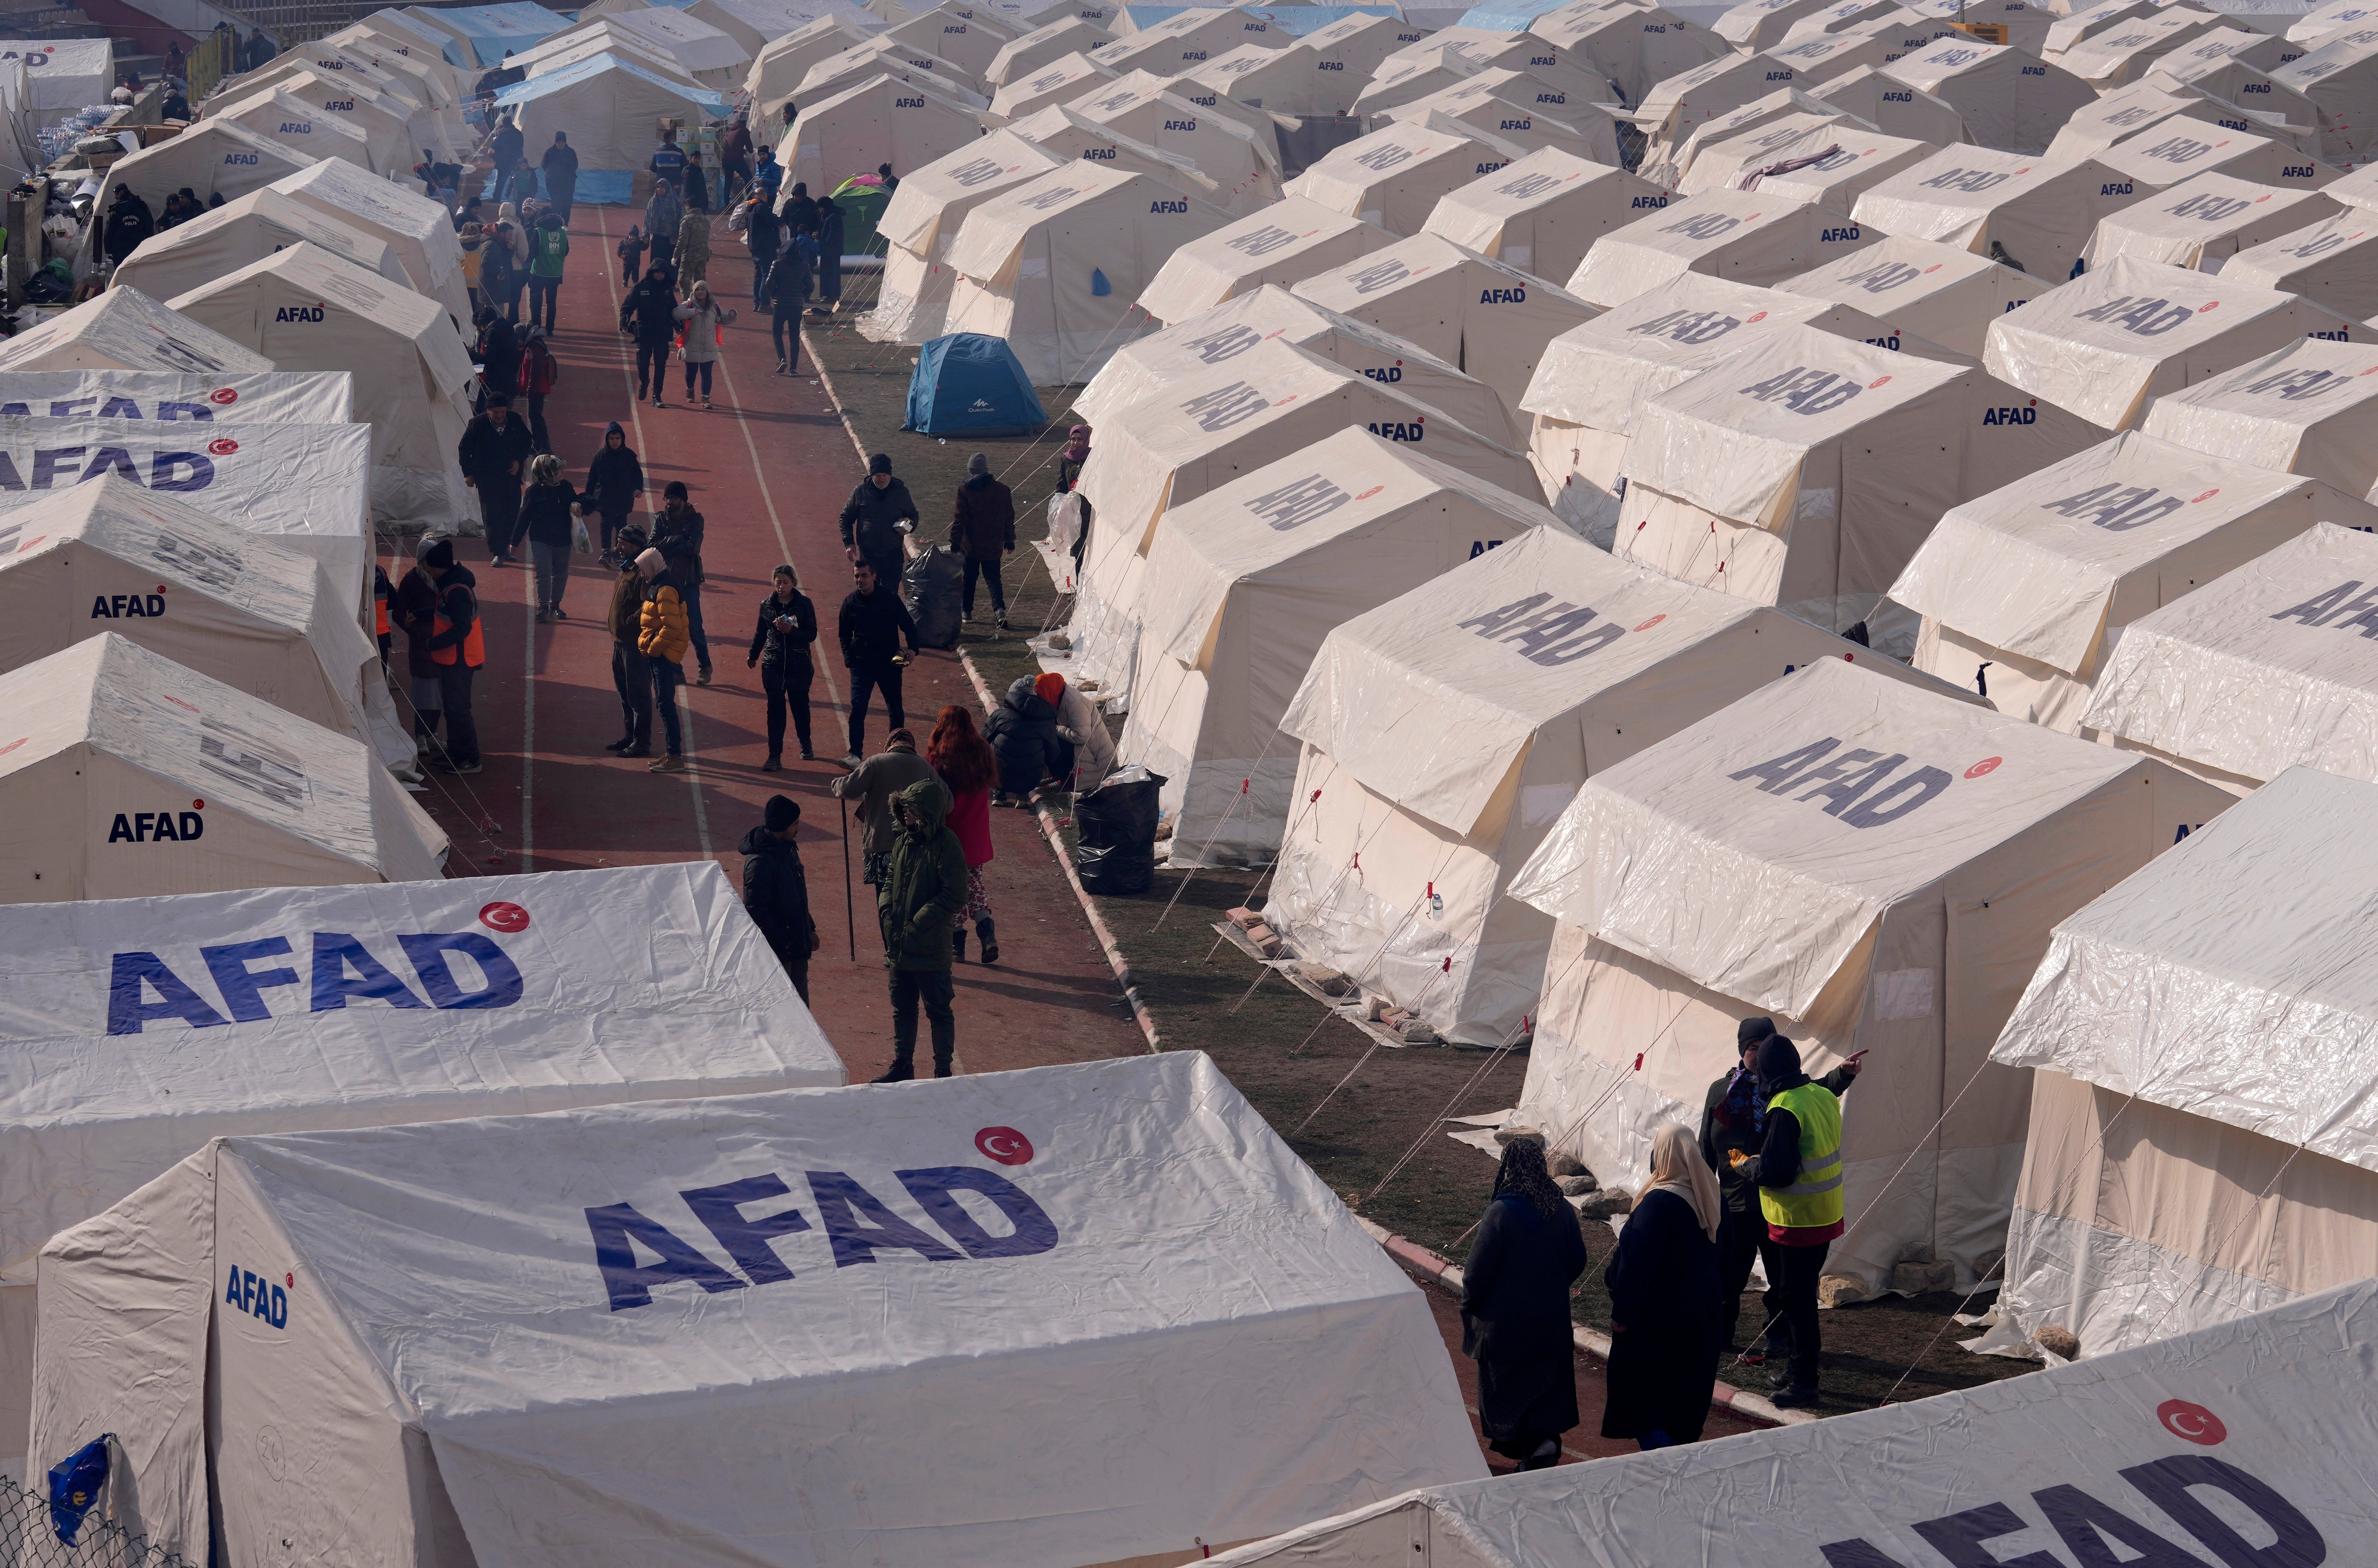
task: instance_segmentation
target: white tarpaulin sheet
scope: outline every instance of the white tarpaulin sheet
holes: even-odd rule
[[[1430,114],[1441,114],[1447,122],[1480,130],[1531,150],[1550,147],[1615,168],[1620,162],[1615,119],[1602,106],[1554,86],[1536,75],[1495,67],[1385,112],[1387,121],[1424,121]]]
[[[1607,5],[1599,0],[1574,0],[1529,22],[1530,33],[1567,49],[1578,62],[1597,70],[1621,90],[1628,102],[1639,102],[1658,84],[1716,59],[1733,56],[1732,46],[1704,26],[1651,3]]]
[[[1995,46],[1962,36],[1940,42],[1880,67],[1883,72],[1950,103],[1961,114],[1974,140],[1982,147],[2040,155],[2069,115],[2094,101],[2095,90],[2078,77],[2013,45]]]
[[[2148,434],[2218,456],[2323,479],[2348,494],[2367,497],[2378,485],[2378,350],[2308,338],[2217,377],[2156,399],[2143,427]]]
[[[1181,377],[1227,362],[1266,341],[1283,341],[1387,385],[1480,434],[1516,445],[1509,413],[1493,388],[1392,332],[1267,286],[1121,348],[1074,402],[1071,419],[1099,428],[1125,408],[1154,395]]]
[[[2136,431],[1982,496],[1947,513],[1889,592],[1892,600],[1926,616],[1915,664],[1959,686],[1977,686],[1999,711],[2075,734],[2104,652],[2130,623],[2325,521],[2378,528],[2378,509],[2319,481],[2206,455]]]
[[[1618,305],[1690,270],[1748,285],[1767,287],[1863,248],[1880,237],[1881,231],[1827,209],[1759,191],[1712,190],[1676,201],[1603,238],[1567,281],[1568,291],[1602,307]]]
[[[2121,257],[2038,297],[2022,311],[2000,318],[1990,329],[1983,363],[1991,372],[2024,391],[2113,430],[2136,426],[2153,398],[2227,371],[2311,336],[2343,342],[2378,342],[2378,331],[2297,295],[2188,269]]]
[[[111,275],[110,287],[133,287],[153,299],[169,299],[183,294],[292,245],[307,243],[409,291],[414,286],[391,247],[379,238],[269,188],[236,198],[144,241]]]
[[[2192,175],[2216,170],[2280,190],[2314,190],[2336,179],[2338,171],[2272,138],[2180,119],[2167,120],[2095,152],[2094,159],[2145,190],[2164,191]]]
[[[1838,301],[1885,317],[1892,328],[1978,359],[1991,322],[2049,291],[2055,285],[1959,247],[1925,240],[1893,236],[1838,260],[1783,281],[1778,288],[1786,293]]]
[[[2239,794],[2298,763],[2361,780],[2378,777],[2378,536],[2325,522],[2178,602],[2131,623],[2109,657],[2083,722],[2129,745],[2151,749],[2224,778]]]
[[[1495,488],[1403,444],[1350,427],[1169,511],[1147,558],[1133,702],[1118,756],[1165,777],[1160,805],[1173,825],[1171,863],[1177,866],[1267,863],[1279,847],[1299,760],[1280,720],[1325,636],[1335,626],[1556,521],[1532,498]]]
[[[1292,193],[1265,210],[1234,221],[1176,247],[1140,296],[1140,307],[1162,323],[1173,325],[1238,295],[1269,284],[1286,287],[1326,269],[1348,263],[1393,243],[1397,236],[1374,224]]]
[[[1556,529],[1536,529],[1329,631],[1280,727],[1304,746],[1266,918],[1291,938],[1300,958],[1328,964],[1423,1016],[1446,1038],[1477,1046],[1505,1044],[1537,1005],[1553,921],[1507,895],[1506,886],[1585,779],[1765,685],[1795,664],[1863,651],[1803,621],[1625,563]],[[1923,684],[1892,660],[1875,666]]]
[[[302,242],[178,296],[171,307],[270,357],[285,369],[354,371],[356,416],[369,425],[372,436],[371,507],[375,520],[418,520],[436,527],[457,528],[478,512],[462,485],[456,449],[468,420],[474,378],[469,355],[442,307],[404,285],[393,283]]]
[[[2378,101],[2378,28],[2365,25],[2342,28],[2320,40],[2311,53],[2271,72],[2276,84],[2309,98],[2320,113],[2318,155],[2342,168],[2370,160],[2373,101]]]
[[[225,423],[345,423],[353,421],[353,377],[347,372],[230,371],[220,375],[114,368],[18,369],[0,369],[0,415],[69,418],[93,417]]]
[[[2228,257],[2347,209],[2324,194],[2309,190],[2285,190],[2220,171],[2199,174],[2147,200],[2100,220],[2083,254],[2091,267],[2102,267],[2120,256],[2215,273],[2225,270]]]
[[[2086,160],[2071,162],[1970,146],[1953,146],[1865,191],[1853,211],[1856,219],[1896,237],[1933,240],[1964,248],[2053,283],[2071,277],[2099,219],[2140,199],[2134,183],[2122,181],[2102,165]]]
[[[181,500],[110,475],[51,494],[0,517],[0,668],[17,669],[100,631],[114,631],[154,652],[308,721],[371,746],[386,766],[412,764],[414,746],[393,707],[375,642],[361,630],[352,587],[334,584],[312,557],[246,532]]]
[[[275,182],[271,188],[349,225],[378,235],[394,249],[414,290],[443,305],[462,332],[472,319],[468,292],[462,274],[462,254],[449,213],[439,203],[395,183],[372,179],[341,161],[325,161]]]
[[[366,606],[374,556],[368,503],[373,431],[365,424],[247,422],[220,432],[192,422],[109,417],[57,418],[0,416],[0,516],[46,493],[111,474],[174,497],[252,533],[264,535],[311,557],[328,569],[333,585]]]
[[[1960,112],[1949,102],[1874,67],[1863,67],[1808,89],[1808,96],[1872,124],[1887,136],[1946,146],[1972,140]]]
[[[1877,1288],[1902,1257],[1952,1259],[1969,1284],[1999,1244],[2021,1160],[2028,1077],[1988,1063],[1988,1052],[2056,923],[2228,804],[2221,791],[2157,760],[2128,755],[1863,669],[1856,663],[1823,658],[1587,780],[1510,890],[1559,921],[1519,1111],[1598,1173],[1642,1170],[1654,1128],[1668,1120],[1697,1126],[1705,1088],[1736,1061],[1735,1019],[1771,1013],[1819,1073],[1856,1049],[1872,1051],[1844,1106],[1848,1234],[1834,1242],[1827,1268]]]
[[[2223,268],[2224,279],[2299,295],[2358,321],[2378,313],[2378,212],[2351,207],[2332,217],[2240,251]]]
[[[52,1246],[42,1260],[42,1344],[32,1454],[68,1453],[85,1426],[116,1431],[132,1462],[150,1539],[204,1552],[211,1524],[234,1561],[280,1550],[378,1568],[432,1561],[629,1568],[661,1550],[689,1568],[922,1568],[954,1562],[1031,1568],[1181,1558],[1419,1486],[1483,1478],[1484,1469],[1426,1299],[1204,1056],[1184,1052],[883,1088],[814,1089],[390,1128],[224,1139]],[[925,1430],[937,1465],[932,1485],[883,1485],[913,1466]],[[233,1432],[270,1436],[210,1442],[210,1406]]]
[[[204,377],[274,371],[274,361],[133,289],[111,289],[0,344],[0,371],[105,369],[169,372]]]
[[[1426,221],[1424,232],[1539,278],[1567,278],[1602,237],[1668,205],[1669,194],[1647,180],[1554,148],[1543,148],[1441,197]]]
[[[2030,1568],[2082,1563],[2298,1565],[2349,1562],[2366,1530],[2372,1493],[2363,1457],[2378,1441],[2378,1422],[2354,1372],[2378,1345],[2378,1284],[2365,1282],[2102,1359],[1742,1438],[1423,1491],[1213,1559],[1216,1567],[1381,1568],[1423,1562],[1436,1568],[1622,1568],[1706,1560],[1712,1542],[1756,1539],[1779,1561],[1861,1568],[2026,1562]]]
[[[35,127],[43,128],[59,124],[79,109],[107,103],[117,77],[114,66],[113,41],[109,39],[73,38],[51,40],[11,40],[0,44],[0,67],[21,61],[26,67],[28,102]]]
[[[1474,128],[1433,117],[1418,122],[1398,122],[1333,149],[1283,187],[1286,196],[1304,197],[1327,209],[1406,236],[1421,232],[1440,197],[1523,157],[1531,150]]]

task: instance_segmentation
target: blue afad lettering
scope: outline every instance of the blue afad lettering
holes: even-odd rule
[[[1151,214],[1165,213],[1175,213],[1185,214],[1189,209],[1186,200],[1153,200],[1149,209]]]
[[[1424,438],[1424,423],[1416,419],[1411,422],[1372,422],[1365,426],[1369,433],[1389,440],[1409,443],[1421,443]]]
[[[301,322],[321,322],[324,318],[324,307],[318,305],[283,306],[277,309],[275,319],[276,323]]]
[[[78,446],[59,449],[36,449],[32,453],[30,485],[19,475],[12,457],[0,450],[0,491],[49,490],[62,473],[70,475],[73,483],[86,482],[112,473],[137,485],[142,482],[131,453],[125,448],[102,447],[94,449]],[[151,454],[148,488],[170,492],[189,492],[207,488],[216,475],[212,459],[199,453],[158,451]]]
[[[2212,1561],[2244,1567],[2318,1564],[2329,1560],[2328,1544],[2309,1519],[2274,1488],[2250,1473],[2212,1455],[2172,1455],[2120,1470],[2120,1477],[2169,1519],[2194,1537]],[[2029,1500],[2074,1561],[2089,1565],[2117,1562],[2112,1542],[2126,1553],[2118,1560],[2137,1568],[2193,1568],[2204,1561],[2112,1504],[2073,1485],[2060,1485],[2033,1492]],[[2005,1502],[1996,1502],[1912,1524],[1912,1530],[1944,1561],[1953,1564],[2061,1562],[2064,1559],[2044,1552],[2001,1558],[1988,1542],[2040,1526]],[[1826,1568],[1906,1568],[1906,1564],[1862,1538],[1820,1545]],[[2202,1491],[2219,1491],[2230,1505],[2217,1513]],[[2230,1518],[2257,1520],[2241,1531]]]
[[[1733,781],[1754,781],[1761,792],[1779,796],[1808,785],[1793,798],[1801,801],[1826,800],[1821,809],[1855,828],[1865,829],[1897,822],[1949,789],[1953,775],[1938,768],[1920,766],[1900,773],[1909,757],[1857,748],[1834,754],[1841,744],[1837,737],[1828,737],[1727,775]]]
[[[2160,336],[2189,320],[2197,312],[2183,305],[2177,305],[2167,299],[2122,295],[2087,311],[2077,312],[2073,319],[2116,325],[2135,335]]]
[[[1515,644],[1524,658],[1542,666],[1556,667],[1576,662],[1624,638],[1627,628],[1604,618],[1598,621],[1595,610],[1555,599],[1549,592],[1540,592],[1457,624],[1489,642]]]
[[[165,600],[161,594],[96,595],[90,618],[162,617],[165,613]]]
[[[1498,547],[1504,541],[1500,539],[1473,540],[1468,558],[1473,559],[1488,551]]]
[[[1630,201],[1630,209],[1663,209],[1669,204],[1669,198],[1664,196],[1649,196],[1638,195]]]
[[[1516,286],[1509,288],[1493,288],[1482,289],[1480,304],[1487,305],[1525,303],[1526,295],[1524,286]]]
[[[2378,589],[2356,595],[2362,587],[2360,581],[2348,581],[2310,600],[2271,615],[2273,620],[2294,620],[2305,627],[2357,631],[2364,639],[2378,638]]]
[[[849,1174],[836,1170],[803,1171],[836,1269],[879,1263],[880,1251],[908,1251],[925,1263],[952,1263],[1031,1256],[1052,1250],[1060,1240],[1059,1227],[1037,1201],[1003,1175],[985,1167],[946,1167],[894,1171],[895,1178],[947,1240],[902,1216]],[[796,1206],[747,1216],[746,1207],[791,1195],[784,1179],[774,1172],[677,1194],[740,1272],[732,1272],[671,1229],[624,1202],[585,1209],[597,1263],[613,1312],[651,1305],[653,1288],[690,1280],[710,1295],[796,1278],[775,1247],[777,1238],[811,1232],[810,1219]],[[995,1236],[957,1199],[960,1192],[975,1194],[999,1212],[1009,1228]],[[638,1263],[639,1248],[656,1261]]]
[[[224,1304],[261,1320],[276,1329],[285,1328],[288,1321],[288,1299],[283,1287],[234,1263],[229,1264]]]
[[[203,836],[204,821],[202,814],[193,811],[178,812],[155,812],[116,813],[114,818],[108,843],[152,843],[194,841]]]
[[[1864,387],[1837,374],[1797,365],[1768,379],[1736,390],[1763,402],[1782,401],[1789,411],[1805,416],[1835,411],[1862,393]]]
[[[198,949],[198,955],[222,1002],[221,1011],[154,952],[121,952],[114,954],[108,1005],[108,1035],[141,1034],[147,1024],[176,1018],[194,1029],[274,1017],[264,994],[270,988],[298,987],[311,1011],[340,1011],[356,999],[379,1000],[398,1009],[483,1010],[513,1006],[523,997],[524,984],[521,970],[493,940],[477,932],[402,934],[395,939],[418,983],[418,991],[352,933],[313,932],[309,976],[304,976],[289,966],[252,969],[249,964],[293,953],[288,938],[274,937]],[[468,989],[451,964],[457,954],[470,961],[482,984]],[[199,836],[186,827],[194,814],[185,813],[176,825],[185,840]],[[130,819],[129,834],[140,832],[141,815]]]
[[[1993,407],[1986,410],[1982,423],[1985,426],[1995,425],[2032,425],[2036,423],[2036,406],[2020,407]]]
[[[1862,237],[1862,229],[1856,225],[1822,229],[1820,235],[1820,243],[1832,244],[1856,240]]]
[[[2042,509],[2114,532],[2127,532],[2180,510],[2188,503],[2180,497],[2165,495],[2156,487],[2107,484],[2042,505]]]
[[[223,160],[224,165],[256,166],[258,162],[258,155],[252,152],[232,152],[226,154]]]

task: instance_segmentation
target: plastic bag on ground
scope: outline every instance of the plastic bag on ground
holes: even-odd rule
[[[1126,896],[1147,892],[1153,882],[1155,836],[1158,824],[1159,794],[1166,779],[1135,763],[1113,772],[1098,789],[1075,798],[1075,817],[1078,832],[1077,871],[1085,889],[1095,894]]]
[[[915,625],[919,645],[939,649],[954,648],[958,642],[962,617],[961,594],[964,569],[957,556],[946,546],[936,546],[909,560],[902,571],[902,598]]]

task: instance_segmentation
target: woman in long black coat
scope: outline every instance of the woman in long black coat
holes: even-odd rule
[[[1676,1123],[1660,1127],[1653,1139],[1652,1178],[1626,1221],[1603,1277],[1612,1299],[1613,1336],[1602,1435],[1635,1440],[1646,1450],[1700,1440],[1725,1336],[1717,1234],[1723,1214],[1718,1185],[1689,1131]]]
[[[1521,1137],[1506,1145],[1494,1193],[1464,1265],[1463,1351],[1478,1363],[1482,1425],[1493,1451],[1518,1461],[1522,1471],[1549,1467],[1559,1460],[1560,1435],[1579,1424],[1569,1292],[1589,1262],[1577,1216],[1548,1175],[1542,1141]]]

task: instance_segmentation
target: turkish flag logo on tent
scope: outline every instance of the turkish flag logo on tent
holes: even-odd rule
[[[2201,1405],[2173,1398],[2160,1405],[2156,1411],[2157,1418],[2166,1430],[2188,1442],[2206,1446],[2217,1445],[2226,1440],[2226,1427],[2217,1416]]]

